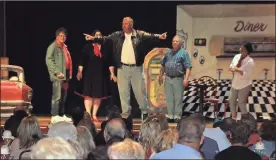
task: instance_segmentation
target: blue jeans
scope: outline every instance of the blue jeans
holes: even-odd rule
[[[166,99],[168,114],[168,118],[173,119],[181,119],[182,115],[183,102],[184,85],[183,84],[183,77],[179,77],[171,78],[167,76],[166,76],[164,84],[165,90]]]
[[[122,65],[122,67],[118,69],[118,74],[117,72],[118,80],[118,87],[121,103],[122,109],[122,113],[129,113],[130,99],[130,87],[132,87],[135,97],[138,103],[141,110],[142,114],[144,114],[148,113],[149,108],[148,107],[146,97],[145,98],[146,93],[145,86],[145,82],[143,78],[143,67],[141,66],[135,66],[133,67]]]

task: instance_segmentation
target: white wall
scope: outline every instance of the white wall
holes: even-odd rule
[[[217,70],[218,68],[222,68],[223,72],[221,76],[222,79],[232,79],[232,74],[227,71],[232,58],[222,58],[218,59],[214,56],[209,53],[209,43],[211,38],[216,35],[221,36],[229,37],[262,36],[260,37],[269,36],[275,36],[275,16],[257,17],[244,17],[210,18],[196,18],[192,17],[186,12],[182,8],[177,7],[177,30],[182,29],[187,32],[189,36],[187,49],[189,53],[192,53],[193,49],[197,48],[199,55],[196,57],[191,56],[191,60],[193,67],[192,72],[191,79],[200,77],[206,75],[216,78],[218,77]],[[270,70],[268,75],[268,79],[275,79],[275,58],[254,58],[256,65],[255,69],[254,67],[253,79],[264,79],[263,68],[267,68]],[[267,27],[265,31],[261,32],[260,31],[254,32],[245,31],[241,32],[235,32],[234,29],[237,20],[242,20],[245,22],[258,23],[256,22],[267,24]],[[193,46],[193,42],[194,38],[206,38],[207,42],[206,46]],[[203,65],[199,63],[199,58],[201,55],[205,57],[205,62]]]
[[[191,50],[191,48],[193,44],[192,45],[193,41],[192,43],[193,35],[193,18],[186,12],[181,8],[179,7],[177,7],[177,15],[181,15],[182,16],[177,16],[177,31],[182,30],[186,33],[188,33],[187,46],[187,51],[189,51]],[[181,35],[181,33],[177,32],[177,34]],[[189,53],[191,57],[191,53],[189,52]]]

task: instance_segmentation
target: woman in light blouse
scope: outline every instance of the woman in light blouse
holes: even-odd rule
[[[252,44],[248,42],[243,44],[242,44],[239,50],[240,50],[240,54],[235,55],[230,65],[229,70],[234,73],[234,77],[232,81],[232,86],[230,92],[229,98],[229,102],[231,114],[233,119],[236,119],[237,115],[236,109],[236,105],[238,104],[242,114],[246,114],[248,112],[246,108],[247,101],[248,99],[248,95],[252,87],[252,77],[251,79],[252,72],[254,65],[254,61],[250,56],[249,54],[253,51]],[[238,99],[238,103],[235,102],[237,102]]]

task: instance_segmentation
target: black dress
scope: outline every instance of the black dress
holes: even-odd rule
[[[83,90],[83,94],[84,96],[88,96],[94,98],[106,98],[110,96],[110,85],[109,81],[110,73],[109,74],[110,59],[112,55],[109,51],[108,47],[104,45],[101,46],[101,51],[102,57],[96,56],[94,53],[94,47],[92,43],[89,43],[83,48],[82,55],[79,66],[83,66],[84,67],[83,74],[83,79],[84,83]]]

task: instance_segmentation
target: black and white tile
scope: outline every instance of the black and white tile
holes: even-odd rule
[[[249,94],[248,99],[247,109],[258,121],[262,121],[273,118],[276,118],[276,92],[275,94],[276,88],[276,80],[254,80],[253,83],[252,88]],[[218,117],[227,117],[231,116],[229,107],[224,107],[227,105],[223,102],[228,98],[231,86],[231,80],[216,80],[220,84],[217,88],[218,91],[214,92],[215,88],[210,88],[212,87],[207,88],[205,94],[205,99],[210,97],[219,99],[218,106]],[[191,86],[185,89],[183,100],[184,105],[182,111],[191,113],[199,111],[199,93],[197,87]],[[214,109],[213,105],[204,105],[204,116],[211,118],[215,118],[214,113]],[[240,119],[241,114],[238,108],[238,114],[237,118]],[[193,85],[197,82],[194,80],[189,83]]]

